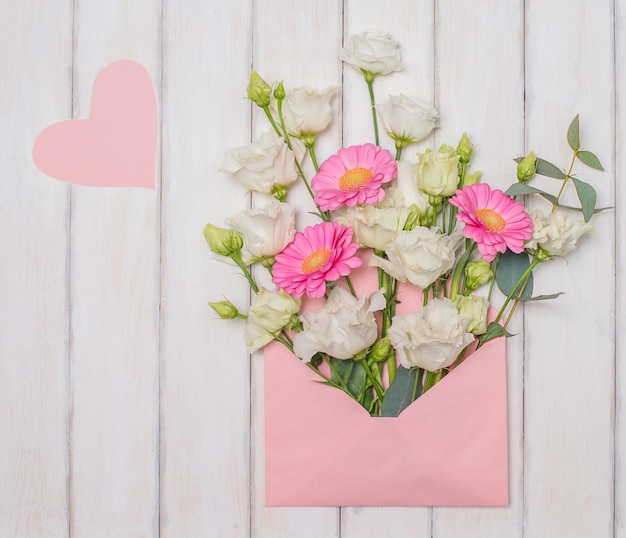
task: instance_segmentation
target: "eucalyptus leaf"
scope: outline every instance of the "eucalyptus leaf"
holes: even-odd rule
[[[579,129],[579,115],[576,115],[572,121],[568,129],[567,136],[568,143],[571,148],[575,151],[579,150],[580,146]]]
[[[591,185],[576,178],[572,178],[577,192],[578,197],[581,203],[584,219],[586,223],[590,220],[594,213],[596,201],[596,191]]]
[[[556,197],[552,195],[541,190],[524,183],[515,183],[509,187],[505,193],[510,196],[514,196],[530,194],[538,194],[542,196],[549,201],[554,204],[558,204],[558,201]]]
[[[499,323],[495,322],[491,322],[488,326],[486,331],[480,338],[481,345],[488,341],[502,336],[509,337],[514,336],[514,334],[510,333],[503,328]]]
[[[577,158],[582,162],[587,165],[595,169],[602,171],[604,170],[597,156],[593,153],[585,150],[581,150],[576,153]]]
[[[390,417],[396,417],[409,405],[413,402],[413,395],[415,392],[415,399],[421,395],[422,389],[422,384],[423,370],[419,368],[415,368],[407,369],[400,365],[396,372],[396,376],[386,392],[381,411],[381,416]]]
[[[530,264],[529,256],[525,253],[516,254],[508,250],[500,255],[496,270],[496,281],[500,290],[504,295],[508,296]],[[521,297],[519,297],[519,289],[513,296],[514,299],[518,298],[524,298],[528,299],[532,297],[533,283],[533,276],[531,272]]]
[[[566,177],[563,171],[553,164],[541,158],[537,158],[536,163],[536,173],[547,177],[551,177],[557,179],[562,180]]]
[[[558,297],[564,293],[562,292],[557,292],[559,293],[541,295],[533,297],[520,299],[520,300],[525,301],[539,301],[556,299]]]

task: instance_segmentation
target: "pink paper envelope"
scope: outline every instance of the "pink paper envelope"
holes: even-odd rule
[[[320,378],[279,343],[273,342],[265,347],[266,506],[508,506],[508,457],[505,340],[500,338],[490,341],[468,357],[439,383],[404,410],[398,418],[370,417],[367,411],[340,390],[319,383]]]

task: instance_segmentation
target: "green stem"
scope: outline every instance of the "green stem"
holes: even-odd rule
[[[458,212],[458,208],[450,204],[449,207],[449,222],[447,234],[451,234],[455,228],[457,220],[455,217]],[[460,164],[459,182],[458,189],[460,189],[463,187],[466,175],[467,163],[464,162]]]
[[[443,375],[443,370],[439,370],[435,372],[427,372],[422,393],[424,393],[431,389],[436,383],[442,379]]]
[[[506,308],[511,300],[513,296],[517,291],[520,286],[525,282],[528,277],[532,272],[536,266],[544,260],[535,257],[528,267],[521,276],[511,291],[508,295],[505,301],[497,315],[494,321],[497,323],[501,318]]]
[[[559,192],[557,195],[557,202],[559,201],[562,194],[568,181],[571,177],[571,173],[576,160],[577,152],[575,149],[570,166],[568,171],[564,179]],[[553,213],[556,209],[559,203],[553,204],[552,209]]]
[[[395,161],[400,161],[401,157],[401,155],[405,146],[405,145],[402,141],[398,140],[397,139],[395,143],[396,151]]]
[[[356,293],[350,278],[347,274],[345,277],[344,277],[347,284],[351,293],[354,297],[357,297]]]
[[[283,133],[281,132],[274,119],[269,108],[269,106],[262,107],[262,108],[266,116],[270,122],[276,133],[279,137],[283,138]],[[284,131],[285,133],[285,137],[286,135],[286,131]],[[284,130],[284,126],[283,124],[283,128]]]
[[[255,293],[259,293],[259,288],[253,279],[248,269],[241,259],[240,251],[236,251],[231,254],[231,258],[237,265],[242,271],[244,276],[248,281],[252,289]]]
[[[378,396],[381,400],[384,396],[385,392],[383,388],[376,378],[371,370],[369,365],[366,359],[364,359],[360,362],[362,362],[363,367],[368,378],[372,384]]]
[[[319,172],[319,168],[315,153],[314,144],[306,144],[307,149],[316,172]]]
[[[420,380],[423,376],[423,369],[422,369],[418,367],[416,372],[412,394],[411,402],[415,401],[415,400],[417,396],[417,388]]]
[[[367,84],[370,100],[374,130],[375,139],[375,143],[378,147],[379,143],[379,138],[377,118],[376,114],[374,93],[373,89],[373,85],[374,75],[370,73],[363,71],[364,76]]]
[[[470,258],[473,251],[476,246],[476,242],[472,242],[472,243],[465,253],[461,258],[458,263],[453,274],[453,277],[450,289],[450,299],[454,301],[458,297],[459,284],[465,268]]]

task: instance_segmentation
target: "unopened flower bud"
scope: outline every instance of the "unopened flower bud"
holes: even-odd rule
[[[466,331],[475,335],[480,335],[485,333],[487,329],[487,315],[489,303],[485,297],[470,295],[468,296],[459,296],[456,300],[456,306],[460,316],[464,316],[470,319]]]
[[[283,100],[285,97],[285,91],[284,86],[282,81],[277,84],[277,85],[274,91],[274,97],[279,101]]]
[[[465,275],[465,283],[466,287],[469,292],[473,291],[490,280],[493,276],[491,269],[490,263],[481,258],[478,260],[470,262],[466,265],[464,273]]]
[[[531,179],[535,175],[536,171],[536,159],[535,155],[532,150],[529,154],[518,163],[517,172],[518,181],[521,183],[525,183]]]
[[[410,212],[406,220],[403,228],[405,231],[409,231],[413,229],[420,224],[420,218],[422,215],[419,209],[416,204],[412,204],[408,207]]]
[[[371,350],[370,357],[375,361],[382,361],[388,357],[392,349],[391,342],[389,336],[385,336],[374,343]]]
[[[459,157],[461,162],[468,163],[473,153],[473,147],[469,140],[467,133],[463,133],[460,141],[457,147],[456,152]]]
[[[251,71],[250,80],[247,89],[247,95],[249,99],[262,108],[268,107],[270,103],[271,88],[269,84],[262,79],[256,71]]]
[[[216,254],[224,256],[228,256],[242,249],[243,243],[243,238],[240,232],[236,231],[217,227],[209,223],[204,229],[204,236],[212,251]]]
[[[483,173],[479,170],[467,175],[466,173],[463,185],[472,185],[480,182],[481,177]]]
[[[211,308],[219,315],[221,319],[233,319],[239,317],[243,317],[239,312],[237,308],[230,301],[224,300],[226,301],[212,302],[208,303]]]

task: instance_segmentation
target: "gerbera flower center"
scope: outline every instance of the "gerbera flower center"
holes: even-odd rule
[[[302,271],[306,274],[310,274],[318,270],[322,267],[329,261],[330,257],[330,251],[327,249],[318,249],[308,254],[304,259],[301,265]]]
[[[350,192],[357,191],[365,187],[369,183],[373,176],[372,172],[368,168],[358,167],[346,171],[339,179],[338,184],[341,191],[346,192]]]
[[[491,209],[487,208],[477,209],[475,212],[476,216],[482,221],[488,230],[492,232],[499,233],[503,232],[506,224],[506,222],[502,216],[498,213]]]

